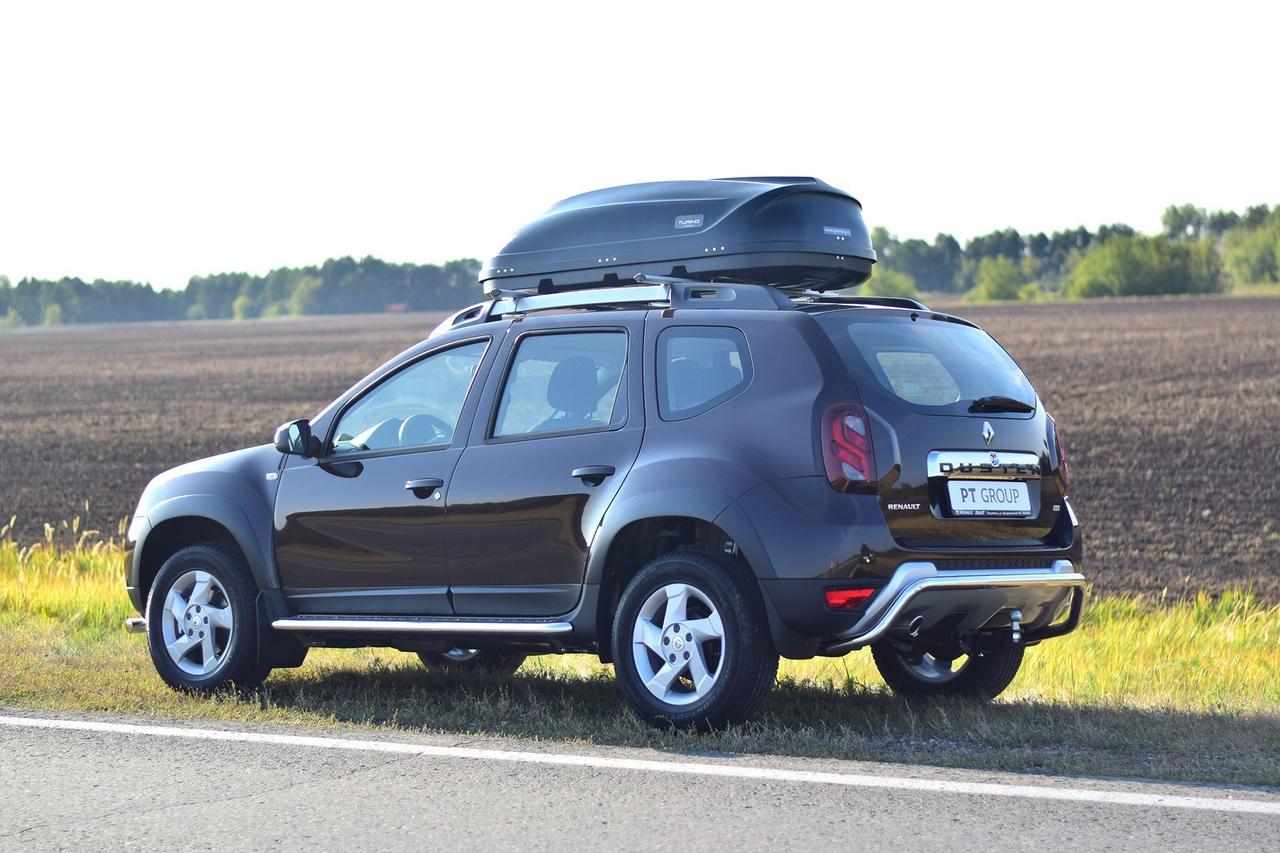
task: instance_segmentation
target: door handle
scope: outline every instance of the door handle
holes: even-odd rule
[[[425,499],[429,497],[437,490],[444,486],[444,480],[439,478],[421,478],[406,481],[404,488],[413,492],[415,496],[421,499]]]
[[[614,474],[616,469],[613,466],[601,465],[595,466],[585,466],[576,468],[570,473],[574,477],[582,480],[586,483],[592,485],[599,485],[606,478]]]

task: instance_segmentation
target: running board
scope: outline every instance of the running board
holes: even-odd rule
[[[556,635],[572,632],[573,626],[567,622],[530,622],[507,620],[403,619],[376,617],[289,617],[272,621],[272,627],[276,630],[307,633],[400,634],[495,635]]]

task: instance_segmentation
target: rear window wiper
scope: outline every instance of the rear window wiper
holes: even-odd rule
[[[1023,401],[1005,396],[994,395],[982,397],[974,400],[969,407],[969,412],[1034,412],[1036,407]]]

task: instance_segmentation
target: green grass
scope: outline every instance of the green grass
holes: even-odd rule
[[[837,659],[785,662],[767,712],[757,723],[706,736],[656,731],[638,722],[627,710],[613,684],[612,669],[585,655],[531,659],[514,678],[448,677],[424,670],[412,655],[386,650],[314,650],[303,668],[278,671],[254,694],[201,697],[170,692],[154,673],[142,637],[124,634],[119,625],[133,613],[122,588],[120,548],[73,523],[48,530],[45,544],[21,549],[0,532],[0,706],[327,726],[372,726],[470,735],[492,734],[558,741],[924,763],[937,765],[1280,785],[1280,606],[1264,606],[1246,592],[1173,603],[1118,596],[1090,601],[1078,632],[1029,650],[1023,669],[1007,693],[991,706],[956,701],[909,704],[888,694],[865,651]]]

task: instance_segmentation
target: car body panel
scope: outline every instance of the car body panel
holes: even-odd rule
[[[452,595],[456,613],[469,615],[548,616],[570,612],[581,597],[587,560],[598,527],[629,474],[644,435],[643,389],[640,372],[630,368],[641,360],[644,312],[626,311],[605,317],[591,316],[532,318],[514,325],[499,355],[499,366],[506,368],[526,336],[557,332],[580,333],[624,331],[627,335],[627,364],[609,428],[588,432],[538,434],[502,439],[490,437],[506,369],[494,369],[478,402],[479,411],[448,493],[448,544]],[[597,482],[573,477],[573,470],[593,466],[612,468],[613,472]]]
[[[485,342],[488,346],[471,381],[472,392],[463,405],[451,445],[439,448],[335,455],[312,459],[293,457],[283,471],[274,516],[276,558],[287,600],[295,612],[364,615],[389,614],[445,615],[451,613],[445,531],[445,498],[476,410],[476,389],[483,386],[499,347],[489,330],[448,337],[411,349],[381,367],[328,409],[316,427],[327,449],[332,444],[334,423],[348,406],[400,370],[434,354],[473,342]],[[406,489],[407,481],[431,477],[441,480],[440,488],[420,493]]]

